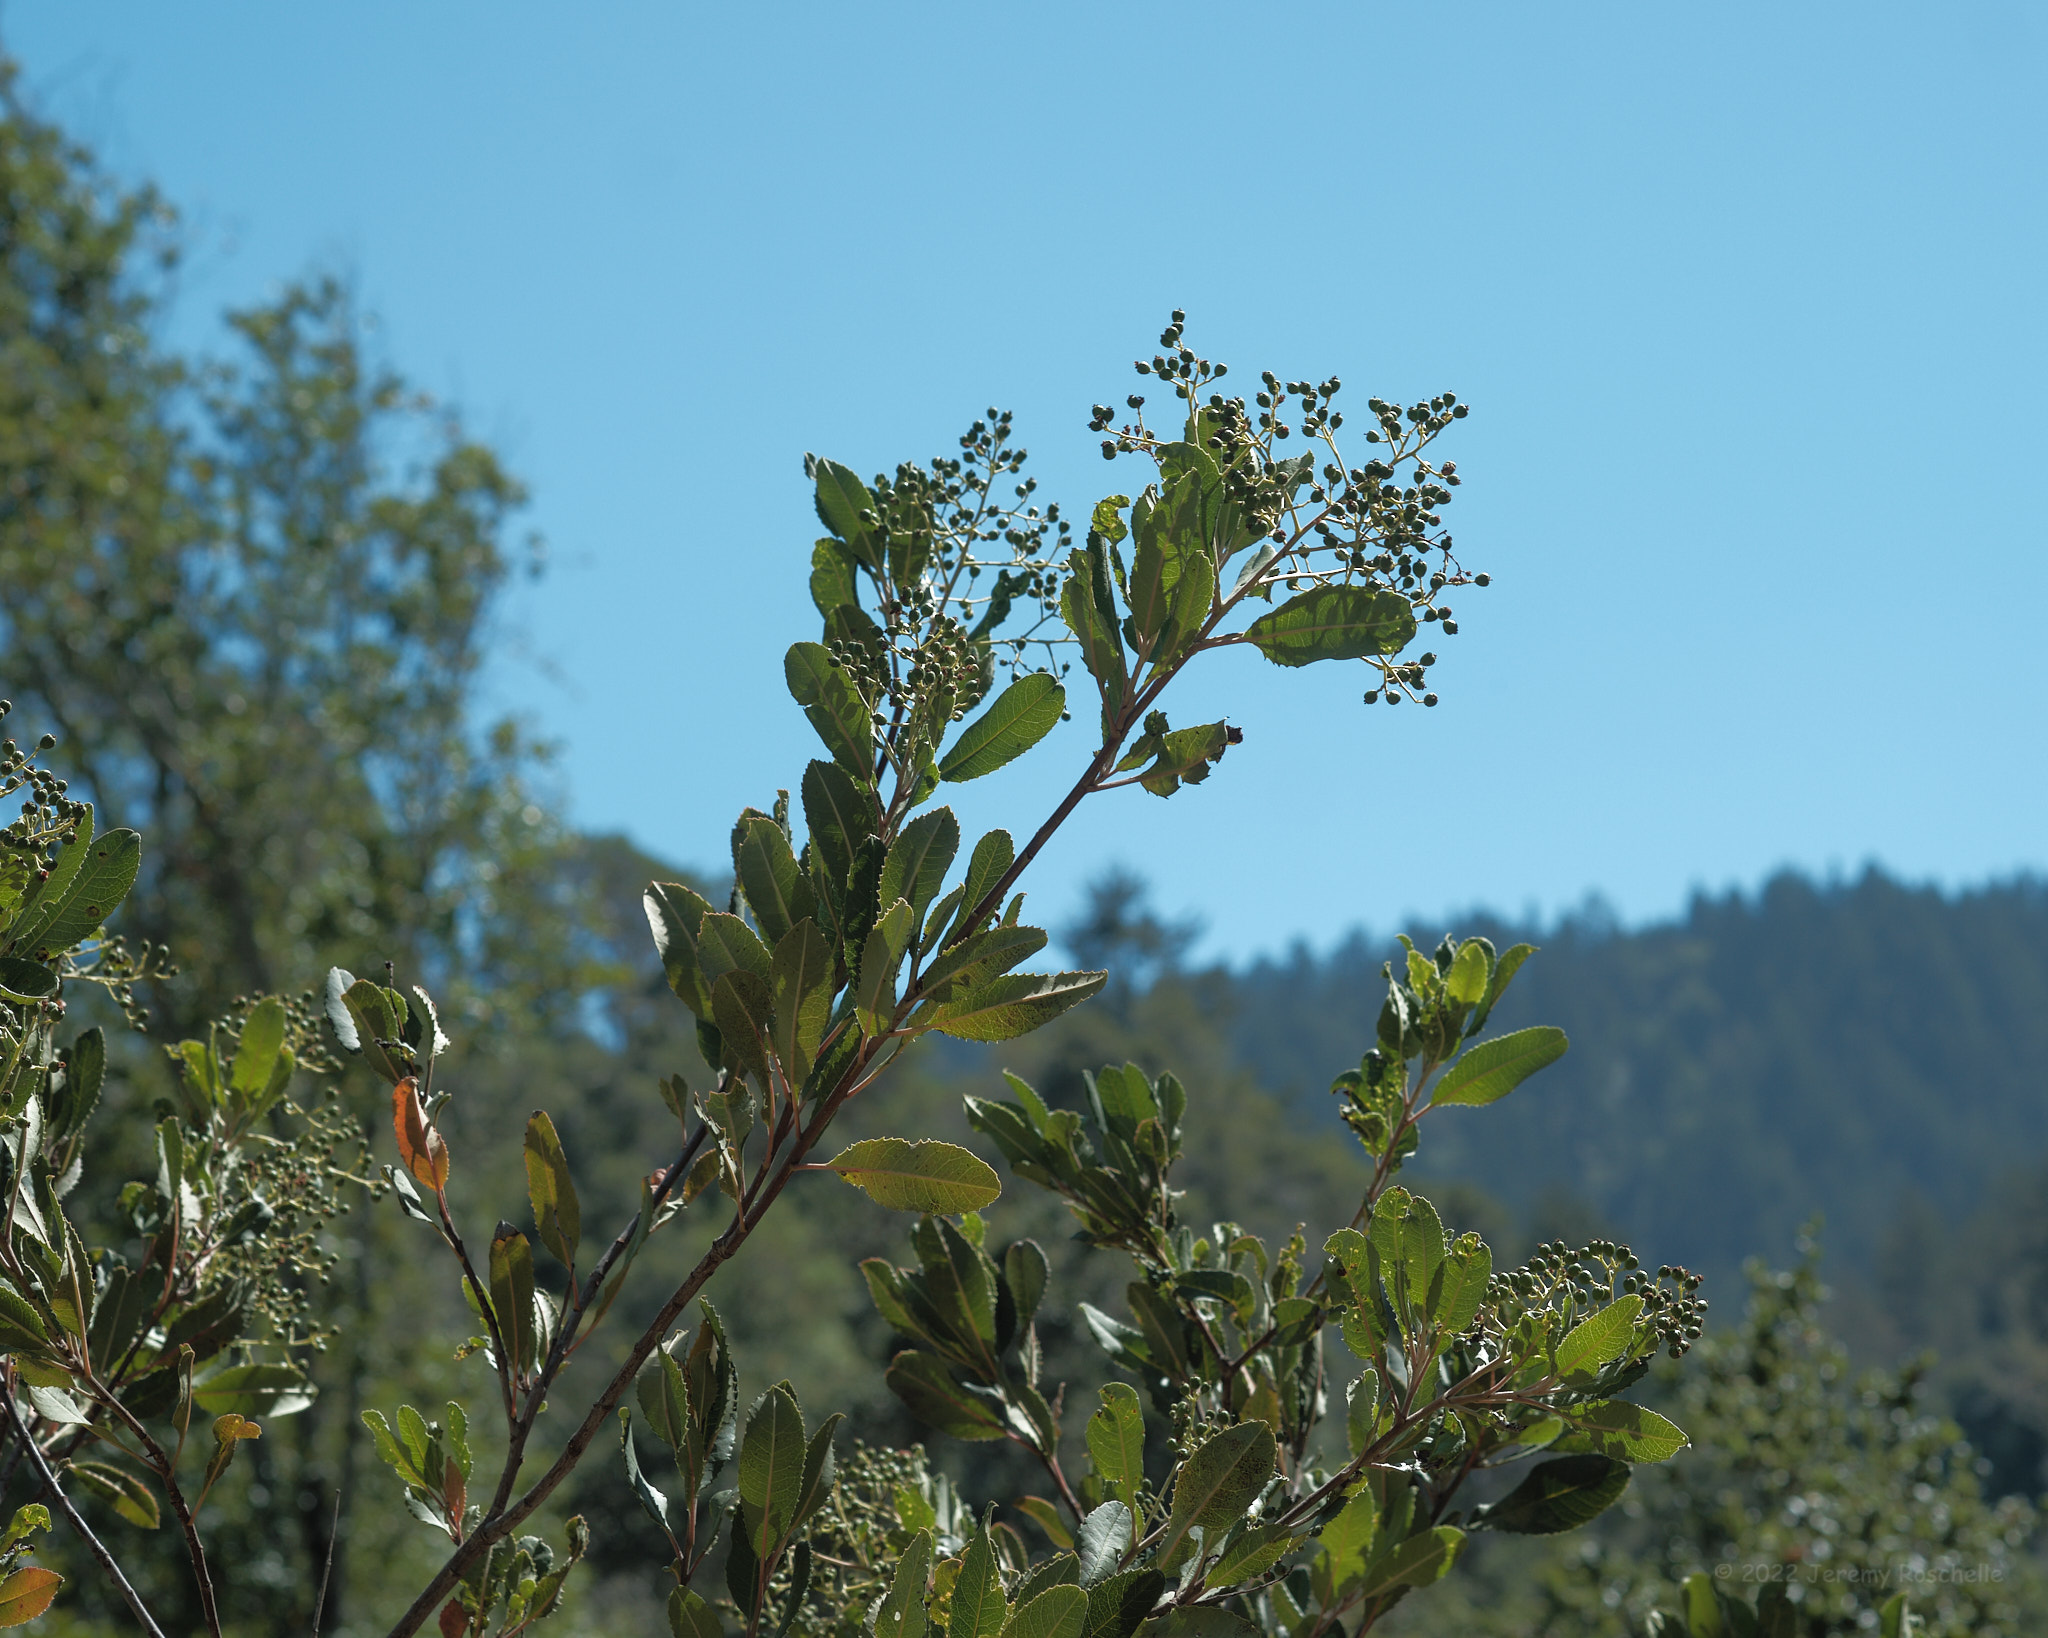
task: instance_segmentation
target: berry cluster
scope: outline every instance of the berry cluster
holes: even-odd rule
[[[89,804],[68,795],[68,782],[39,765],[37,758],[58,744],[54,735],[46,733],[26,752],[12,738],[0,742],[0,801],[24,792],[18,816],[0,832],[0,896],[0,936],[16,910],[48,876],[62,849],[78,842],[80,822],[89,814]],[[139,1031],[146,1027],[147,1017],[134,986],[145,979],[175,977],[177,969],[170,964],[168,947],[143,944],[138,952],[121,938],[110,938],[91,946],[89,954],[67,953],[63,966],[64,976],[96,983],[105,988],[122,1010],[130,1026]],[[0,720],[12,713],[12,702],[0,699]],[[62,1001],[50,1001],[45,1006],[61,1011]]]
[[[1101,434],[1104,459],[1135,452],[1156,454],[1178,438],[1197,441],[1213,455],[1224,478],[1227,495],[1272,552],[1262,583],[1294,592],[1316,585],[1362,583],[1397,591],[1413,605],[1419,619],[1454,637],[1459,628],[1446,592],[1468,585],[1486,587],[1489,575],[1468,573],[1458,562],[1441,514],[1461,480],[1454,461],[1433,462],[1428,447],[1469,409],[1449,392],[1404,408],[1378,397],[1367,400],[1374,424],[1363,435],[1378,450],[1362,464],[1348,465],[1335,439],[1346,418],[1334,405],[1343,383],[1335,375],[1315,383],[1264,373],[1251,401],[1205,390],[1228,370],[1200,357],[1184,342],[1185,313],[1176,309],[1160,338],[1162,352],[1133,364],[1137,374],[1163,381],[1181,403],[1187,425],[1178,432],[1156,432],[1146,425],[1141,393],[1125,399],[1133,418],[1121,422],[1109,405],[1093,404],[1088,429]],[[1426,684],[1434,653],[1418,661],[1368,660],[1382,675],[1364,701],[1438,703]],[[1289,458],[1279,448],[1298,435],[1305,444],[1322,446]]]
[[[1566,1329],[1581,1318],[1623,1296],[1633,1294],[1643,1299],[1639,1322],[1650,1326],[1655,1344],[1676,1360],[1703,1334],[1706,1301],[1697,1296],[1702,1277],[1674,1264],[1660,1267],[1654,1277],[1642,1271],[1639,1261],[1627,1246],[1608,1240],[1595,1240],[1575,1249],[1560,1241],[1542,1245],[1522,1268],[1505,1271],[1490,1282],[1487,1298],[1503,1331],[1510,1331],[1523,1316],[1557,1315]]]

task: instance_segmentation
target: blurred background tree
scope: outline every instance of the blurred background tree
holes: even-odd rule
[[[83,795],[149,836],[144,876],[123,913],[130,935],[171,945],[182,976],[150,997],[162,1037],[198,1032],[238,994],[307,989],[331,962],[366,969],[384,961],[436,985],[471,1050],[472,1073],[591,1045],[583,1026],[601,1022],[617,1040],[636,1023],[623,952],[645,968],[636,894],[653,867],[621,842],[567,831],[548,802],[544,752],[511,721],[478,722],[478,684],[502,591],[516,573],[540,571],[539,542],[514,534],[523,492],[490,449],[366,353],[362,324],[343,283],[322,278],[227,319],[228,356],[196,359],[162,341],[179,244],[176,217],[149,188],[122,188],[23,102],[13,68],[0,66],[0,607],[0,663],[21,720],[56,731]],[[258,1451],[244,1497],[217,1528],[249,1534],[233,1616],[266,1633],[307,1623],[341,1491],[344,1528],[364,1396],[423,1363],[364,1339],[394,1333],[378,1319],[433,1299],[408,1287],[392,1224],[358,1215],[329,1301],[341,1338],[321,1368],[322,1401]],[[169,1090],[164,1070],[129,1051],[124,1096],[142,1109]],[[350,1563],[339,1551],[330,1615],[348,1616]],[[169,1556],[158,1569],[165,1589],[184,1585]]]
[[[366,358],[358,316],[342,284],[326,278],[227,319],[235,350],[220,363],[180,357],[159,345],[165,281],[176,262],[176,221],[151,192],[114,189],[81,151],[23,109],[10,76],[0,94],[0,323],[0,573],[9,587],[0,636],[23,716],[48,720],[101,803],[153,837],[150,872],[132,902],[137,935],[178,941],[186,981],[159,999],[170,1025],[191,1028],[239,992],[298,988],[330,962],[375,948],[476,1007],[569,1008],[605,974],[578,912],[577,849],[536,795],[542,752],[510,720],[478,725],[476,687],[499,594],[514,572],[540,570],[539,542],[508,538],[524,491],[448,413]]]

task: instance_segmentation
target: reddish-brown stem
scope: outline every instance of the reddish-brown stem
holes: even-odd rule
[[[157,1473],[179,1522],[193,1570],[203,1615],[211,1638],[220,1638],[221,1631],[215,1593],[196,1521],[176,1480],[176,1464],[131,1411],[95,1380],[88,1378],[88,1387],[124,1422],[145,1453],[148,1463]]]
[[[635,1380],[639,1370],[683,1311],[724,1263],[736,1254],[850,1093],[837,1091],[822,1104],[809,1127],[802,1130],[750,1210],[735,1215],[733,1223],[713,1243],[642,1334],[549,1468],[515,1503],[495,1505],[392,1627],[389,1638],[409,1638],[442,1604],[477,1558],[537,1510],[579,1463]],[[865,1047],[848,1070],[841,1086],[857,1088],[868,1058]]]
[[[457,1257],[465,1277],[476,1296],[478,1309],[485,1322],[491,1341],[499,1379],[503,1408],[509,1430],[516,1427],[518,1419],[513,1374],[515,1365],[504,1342],[490,1297],[488,1286],[478,1279],[463,1242],[452,1221],[443,1187],[435,1191],[440,1220],[446,1242]]]
[[[599,1259],[580,1293],[572,1284],[572,1311],[560,1328],[554,1344],[529,1393],[525,1408],[514,1424],[500,1478],[489,1510],[492,1515],[502,1511],[509,1499],[524,1458],[524,1450],[550,1384],[567,1361],[588,1306],[595,1301],[616,1262],[631,1243],[638,1218],[621,1231]],[[702,1123],[650,1194],[649,1211],[657,1210],[688,1168],[708,1135],[709,1127]]]

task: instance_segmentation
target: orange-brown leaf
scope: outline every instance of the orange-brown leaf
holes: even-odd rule
[[[469,1615],[458,1599],[452,1599],[440,1612],[438,1625],[442,1638],[458,1638],[468,1629]]]
[[[28,1566],[17,1569],[0,1582],[0,1627],[18,1626],[36,1618],[48,1609],[63,1579],[57,1572],[37,1566]]]
[[[418,1096],[416,1078],[408,1077],[395,1084],[393,1095],[394,1129],[401,1158],[414,1180],[437,1191],[445,1188],[449,1173],[449,1154],[445,1141],[427,1120]]]

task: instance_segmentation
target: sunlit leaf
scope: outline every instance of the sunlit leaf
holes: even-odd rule
[[[40,1616],[48,1609],[63,1581],[63,1577],[51,1570],[38,1566],[22,1566],[0,1580],[0,1627],[20,1626]]]
[[[825,1166],[889,1209],[949,1215],[982,1209],[1001,1196],[1001,1181],[994,1169],[968,1150],[940,1141],[881,1137],[853,1143]]]
[[[1563,1031],[1553,1026],[1535,1026],[1492,1039],[1467,1050],[1438,1082],[1431,1100],[1433,1106],[1457,1105],[1480,1106],[1491,1104],[1515,1089],[1522,1081],[1562,1057],[1570,1045]]]
[[[966,727],[939,765],[941,778],[955,783],[975,779],[996,771],[1037,744],[1061,719],[1067,703],[1063,687],[1048,673],[1032,673],[1017,679],[973,722]]]
[[[526,1127],[524,1153],[530,1200],[539,1239],[564,1265],[573,1265],[580,1240],[580,1206],[564,1153],[550,1116],[535,1110]]]

